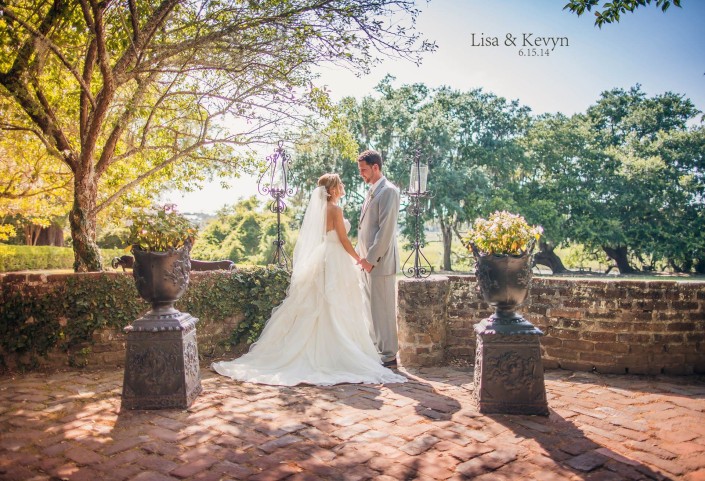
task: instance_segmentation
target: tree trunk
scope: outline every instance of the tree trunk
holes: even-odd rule
[[[69,216],[75,261],[74,266],[75,272],[99,272],[103,270],[102,262],[99,249],[95,242],[96,227],[95,222],[96,218],[95,213],[97,194],[97,180],[91,168],[88,173],[76,172],[74,180],[74,201]]]
[[[695,272],[699,274],[705,274],[705,259],[697,259],[694,265]]]
[[[607,246],[601,246],[608,257],[614,260],[621,274],[629,274],[634,273],[637,271],[630,266],[628,259],[626,246],[620,246],[616,248],[612,248]]]
[[[452,231],[452,225],[444,223],[443,217],[440,221],[443,245],[443,262],[442,269],[445,271],[452,271],[451,258]]]
[[[53,223],[45,232],[48,244],[48,245],[62,247],[64,246],[64,234],[63,229],[59,224]]]
[[[683,264],[678,264],[674,259],[668,259],[668,265],[672,268],[674,272],[679,273],[689,273],[693,267],[693,261],[689,260],[684,261]]]
[[[63,246],[64,244],[63,229],[57,223],[53,223],[47,227],[43,227],[33,224],[24,227],[26,244],[34,246]]]
[[[535,264],[545,265],[551,269],[553,274],[558,274],[568,272],[559,256],[555,254],[553,245],[549,244],[542,239],[539,242],[539,251],[534,256],[534,260]]]
[[[24,227],[25,241],[25,245],[29,246],[33,246],[37,245],[37,241],[41,232],[41,226],[34,224],[29,224]]]
[[[668,265],[672,268],[675,273],[680,273],[683,271],[682,270],[681,266],[676,263],[673,259],[669,259],[668,261]]]

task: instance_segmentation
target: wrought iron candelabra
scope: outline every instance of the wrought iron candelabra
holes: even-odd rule
[[[428,171],[428,166],[420,164],[420,155],[418,149],[414,157],[411,170],[409,189],[402,193],[410,197],[410,203],[406,211],[415,217],[414,238],[411,253],[405,261],[402,267],[403,274],[407,277],[412,278],[426,278],[430,276],[432,269],[430,263],[423,253],[421,248],[425,246],[420,240],[423,223],[421,216],[424,210],[425,200],[433,197],[432,193],[426,190],[426,183]],[[413,257],[413,266],[407,266],[410,262]]]
[[[273,243],[275,247],[272,263],[289,270],[291,265],[291,260],[283,248],[285,241],[282,236],[281,221],[281,214],[285,211],[287,207],[283,199],[294,195],[294,189],[289,186],[289,165],[291,161],[290,157],[283,148],[283,141],[279,141],[278,145],[273,154],[267,157],[267,166],[258,181],[258,190],[261,195],[267,195],[272,196],[273,200],[269,207],[270,211],[277,214],[277,238]]]

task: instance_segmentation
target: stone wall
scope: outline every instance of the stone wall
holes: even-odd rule
[[[536,277],[533,281],[530,298],[519,312],[545,333],[541,340],[544,367],[608,373],[667,374],[705,373],[705,282],[621,280],[617,279],[591,280],[567,278]],[[426,280],[404,279],[399,282],[399,305],[400,353],[402,363],[408,365],[432,365],[460,360],[474,362],[475,342],[474,324],[494,312],[481,299],[474,276],[433,276]]]
[[[91,340],[78,345],[71,348],[70,352],[63,352],[57,349],[50,354],[45,365],[53,367],[59,367],[69,365],[97,367],[107,366],[124,367],[125,359],[126,336],[123,331],[109,328],[94,331]],[[225,342],[242,319],[242,315],[214,322],[207,319],[200,319],[196,325],[199,356],[202,360],[208,360],[220,357],[233,351]]]
[[[541,339],[544,367],[613,373],[666,374],[705,373],[705,282],[601,280],[537,277],[533,281],[529,302],[518,311],[546,334]],[[480,298],[474,276],[435,275],[427,279],[403,279],[399,281],[398,302],[398,319],[400,339],[400,360],[407,366],[441,365],[456,361],[473,363],[475,350],[474,325],[493,312]],[[72,346],[70,351],[55,349],[40,363],[47,367],[80,366],[124,366],[125,336],[119,328],[102,328],[94,331],[91,340]],[[197,325],[199,353],[205,359],[216,358],[226,353],[228,337],[244,316],[239,313],[216,321],[202,317]],[[54,275],[32,274],[15,279],[18,275],[0,275],[0,282],[21,282],[39,294],[54,282],[65,282],[66,274]],[[27,364],[7,353],[1,353],[10,364]],[[209,273],[192,273],[192,281],[196,283],[208,277]],[[120,272],[82,275],[83,276],[124,276]],[[243,346],[227,353],[231,357],[240,353]],[[129,295],[138,296],[131,285]],[[70,319],[58,319],[64,326]]]
[[[105,328],[94,332],[90,341],[83,342],[66,349],[56,348],[51,350],[46,357],[37,358],[32,361],[38,367],[52,369],[58,369],[68,367],[78,367],[101,368],[106,366],[119,368],[123,368],[125,363],[126,336],[122,330],[111,328]],[[202,360],[211,360],[236,351],[238,354],[245,349],[243,345],[231,349],[225,342],[242,318],[242,316],[212,322],[199,320],[196,325],[199,356]],[[6,355],[7,368],[13,370],[29,364],[27,356],[14,357]]]
[[[85,319],[75,320],[61,311],[51,323],[45,322],[45,328],[37,332],[49,340],[57,337],[57,332],[46,332],[52,328],[59,332],[58,339],[45,355],[19,350],[5,350],[0,344],[0,371],[21,369],[79,367],[124,367],[126,336],[121,326],[105,326],[92,330],[88,340],[66,343],[61,331],[72,325],[89,322]],[[130,273],[110,272],[77,274],[11,273],[0,275],[0,286],[6,290],[16,289],[27,294],[29,304],[48,296],[73,278],[87,280],[97,286],[105,286],[107,281],[125,278],[126,282],[117,284],[111,309],[95,308],[103,311],[103,317],[110,317],[114,310],[131,311],[125,304],[126,299],[136,300],[142,306],[131,320],[125,321],[125,326],[150,310],[146,303],[140,300]],[[244,316],[240,311],[230,316],[216,320],[201,316],[196,324],[199,354],[200,358],[206,360],[242,352],[245,346],[241,345],[233,347],[228,340]],[[55,296],[51,298],[67,307],[77,302],[91,303],[92,299],[80,299],[81,296],[70,295],[65,299]],[[214,274],[210,272],[191,272],[191,289]],[[0,315],[0,334],[11,330],[6,328],[9,320]],[[39,321],[29,313],[25,313],[24,323],[38,325]],[[0,303],[4,299],[0,294]]]

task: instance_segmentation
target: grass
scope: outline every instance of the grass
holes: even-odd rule
[[[11,272],[31,270],[50,270],[54,272],[73,272],[73,250],[69,247],[29,246],[19,246],[0,244],[0,272]],[[564,276],[579,279],[615,279],[654,280],[658,281],[669,280],[699,282],[705,281],[705,276],[694,274],[653,273],[645,274],[621,275],[614,269],[606,276],[602,274],[608,266],[596,260],[587,260],[580,267],[591,269],[590,273],[574,272]],[[433,273],[442,272],[443,246],[438,234],[428,233],[427,242],[420,250],[431,265]],[[467,273],[474,273],[474,262],[471,255],[455,238],[452,245],[451,257],[453,272],[460,274]],[[104,267],[109,268],[111,259],[126,253],[123,249],[101,249]],[[570,264],[565,260],[570,258],[572,248],[563,248],[555,250],[570,270],[577,271],[578,267]],[[400,260],[403,267],[412,250],[404,247],[406,240],[400,240],[399,244]],[[533,270],[536,276],[552,276],[551,270],[544,266],[538,266]],[[407,269],[413,266],[413,256],[406,264]]]
[[[12,272],[32,270],[66,270],[73,271],[74,256],[72,248],[68,247],[42,246],[24,246],[0,244],[0,272]],[[123,249],[101,249],[101,255],[105,266],[109,265],[111,259],[125,253]]]
[[[474,262],[469,252],[458,243],[454,242],[451,248],[451,266],[454,272],[462,273],[463,272],[474,272]],[[433,272],[443,271],[443,243],[439,240],[429,240],[421,249],[422,253],[430,263]],[[399,242],[400,260],[403,265],[411,253],[411,249],[404,249],[405,241]],[[407,266],[413,266],[413,256],[408,262]]]

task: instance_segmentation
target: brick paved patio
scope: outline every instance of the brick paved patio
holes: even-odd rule
[[[466,479],[487,480],[621,480],[662,479],[705,480],[705,383],[702,377],[638,377],[550,371],[545,376],[551,412],[549,417],[480,415],[471,403],[472,372],[448,367],[402,371],[412,380],[402,385],[280,388],[237,383],[202,369],[204,392],[188,411],[120,411],[122,371],[77,371],[0,377],[0,480],[218,480],[223,479],[426,480]]]

